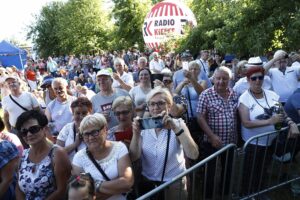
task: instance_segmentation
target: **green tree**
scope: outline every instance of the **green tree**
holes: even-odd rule
[[[28,38],[32,38],[33,42],[35,45],[35,47],[41,56],[44,57],[54,54],[58,54],[62,53],[60,47],[60,39],[58,35],[57,34],[58,30],[59,16],[58,14],[60,13],[62,9],[64,4],[60,2],[53,2],[43,7],[39,15],[35,16],[36,22],[34,25],[29,26],[29,30],[27,36]]]
[[[67,53],[73,53],[77,54],[84,53],[90,53],[90,52],[108,48],[107,43],[108,38],[107,35],[109,32],[109,23],[107,15],[103,10],[100,0],[69,0],[65,5],[60,15],[59,30],[57,34],[61,40],[60,46],[63,51]]]
[[[144,49],[144,43],[142,31],[142,27],[145,17],[147,13],[150,8],[150,1],[146,0],[141,1],[137,0],[113,0],[114,6],[111,14],[115,25],[114,30],[112,36],[114,43],[113,47],[116,49],[125,49],[133,46],[137,44],[140,49]]]

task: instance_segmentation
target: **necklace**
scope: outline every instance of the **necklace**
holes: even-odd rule
[[[253,98],[260,107],[264,109],[264,111],[268,108],[263,107],[257,100],[255,96],[253,94],[251,90],[249,88],[249,92]],[[268,107],[270,108],[269,103],[268,105],[268,100],[267,99],[264,91],[262,91],[263,95],[264,98]]]

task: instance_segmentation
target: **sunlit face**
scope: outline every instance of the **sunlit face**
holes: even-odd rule
[[[74,122],[79,125],[83,118],[89,114],[91,113],[91,109],[90,111],[87,106],[79,106],[81,107],[76,107],[72,110],[73,114]]]
[[[138,64],[138,68],[141,69],[142,69],[146,68],[147,64],[145,61],[146,60],[140,59],[142,60],[139,60]]]
[[[62,97],[62,98],[67,96],[67,86],[66,86],[62,83],[58,82],[54,82],[52,86],[53,89],[56,96],[58,97]]]
[[[150,75],[148,71],[146,70],[142,70],[141,72],[140,70],[139,77],[140,82],[150,82]]]
[[[230,78],[228,74],[224,71],[220,71],[216,72],[213,79],[214,81],[214,86],[215,90],[219,91],[223,91],[227,90]]]
[[[251,90],[256,91],[260,91],[262,87],[264,79],[264,77],[263,73],[259,72],[253,74],[246,80],[248,80],[250,87]]]
[[[107,132],[107,127],[105,126],[100,129],[93,127],[89,127],[85,128],[85,129],[82,134],[84,141],[88,147],[89,148],[97,148],[100,146],[104,146],[106,140]]]
[[[124,66],[120,63],[116,63],[114,66],[115,70],[120,73],[121,72],[125,71],[124,70]]]
[[[189,70],[191,73],[193,77],[197,78],[200,73],[201,70],[200,69],[198,66],[192,65],[193,66],[189,66]]]
[[[16,80],[12,78],[8,78],[6,81],[6,83],[8,86],[10,90],[15,91],[19,90],[20,88],[20,83]]]
[[[106,91],[110,89],[112,84],[112,80],[110,76],[105,75],[101,75],[97,77],[97,82],[99,86],[101,92],[102,91]]]
[[[170,107],[171,106],[167,103],[165,95],[161,94],[157,94],[150,99],[148,103],[149,111],[151,116],[154,117],[158,115],[164,111],[167,111],[168,114]]]
[[[21,136],[28,145],[31,145],[36,144],[43,140],[46,136],[45,132],[45,128],[40,126],[38,123],[39,122],[35,119],[31,119],[27,121],[21,126],[20,133]]]
[[[86,187],[82,187],[78,188],[70,188],[68,192],[68,200],[92,200],[93,198],[90,194],[89,196],[88,188]]]
[[[133,115],[132,112],[132,108],[128,108],[128,106],[124,105],[121,105],[117,106],[114,110],[114,114],[117,118],[120,124],[127,124],[131,123]]]

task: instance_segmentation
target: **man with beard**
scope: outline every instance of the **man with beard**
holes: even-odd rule
[[[18,78],[14,76],[10,76],[6,77],[5,82],[7,84],[9,89],[10,89],[11,95],[8,95],[3,98],[2,103],[4,111],[4,121],[7,131],[14,133],[17,133],[15,129],[14,129],[17,118],[24,112],[32,109],[39,110],[39,104],[36,98],[32,93],[26,92],[21,90],[20,86],[20,82]]]

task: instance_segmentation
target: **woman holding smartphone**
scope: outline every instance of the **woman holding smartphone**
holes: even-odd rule
[[[157,120],[157,117],[161,117],[162,128],[154,128],[141,130],[140,125],[141,119],[138,117],[134,119],[133,126],[133,137],[130,146],[130,153],[132,161],[134,161],[140,158],[142,162],[142,183],[140,185],[139,191],[140,195],[144,194],[163,183],[171,180],[176,176],[186,170],[184,154],[191,159],[197,159],[199,154],[197,145],[192,138],[186,125],[182,119],[174,119],[169,116],[170,109],[173,103],[173,98],[169,91],[165,88],[155,87],[147,96],[146,100],[149,110],[150,115]],[[172,185],[162,193],[158,194],[157,199],[187,199],[187,191],[186,178],[182,178],[181,183],[178,182]]]

